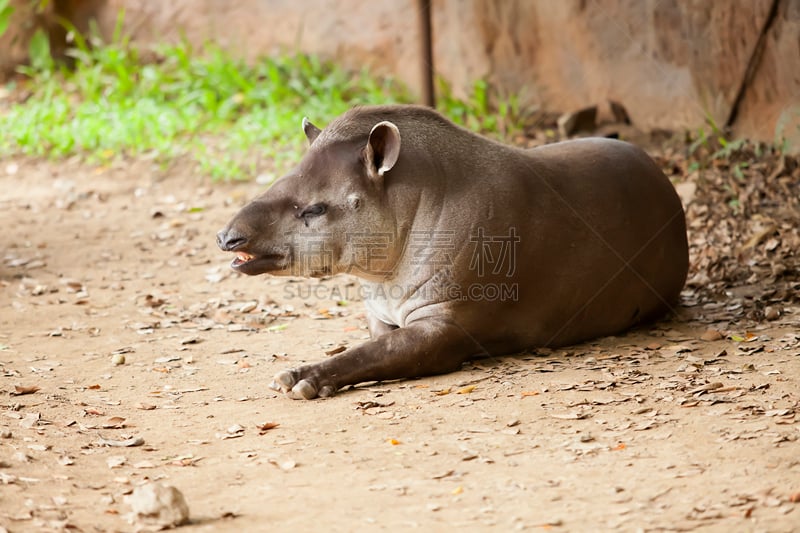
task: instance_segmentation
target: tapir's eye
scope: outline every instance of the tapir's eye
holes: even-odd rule
[[[326,212],[327,208],[326,204],[322,203],[317,203],[304,208],[302,212],[300,213],[300,217],[304,218],[308,218],[320,216]]]

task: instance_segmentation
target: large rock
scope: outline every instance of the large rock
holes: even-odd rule
[[[703,0],[684,2],[666,2],[655,0],[607,0],[596,2],[581,0],[544,1],[510,0],[467,0],[434,3],[435,61],[437,72],[463,90],[474,79],[487,77],[508,92],[521,92],[529,103],[537,103],[551,110],[570,110],[601,101],[614,100],[623,103],[635,124],[649,128],[678,128],[701,125],[708,118],[721,127],[728,119],[742,78],[768,12],[771,0],[747,0],[721,5]]]
[[[795,151],[800,151],[800,0],[781,0],[779,4],[778,12],[773,24],[766,36],[764,51],[756,70],[752,81],[745,90],[734,127],[736,135],[779,141],[784,137]]]

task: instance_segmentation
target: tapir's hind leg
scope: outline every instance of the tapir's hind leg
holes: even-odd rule
[[[271,385],[273,389],[283,391],[293,399],[312,399],[318,396],[331,396],[344,386],[369,381],[389,380],[446,373],[458,370],[463,362],[477,355],[487,354],[485,350],[457,324],[445,319],[424,319],[385,333],[366,343],[350,349],[331,359],[278,373]]]

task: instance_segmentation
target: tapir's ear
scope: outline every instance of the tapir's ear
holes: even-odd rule
[[[388,121],[382,121],[375,125],[372,129],[370,133],[368,142],[365,148],[366,163],[371,174],[379,176],[382,176],[394,166],[398,159],[400,150],[401,140],[399,130],[396,125]]]
[[[303,117],[302,122],[302,127],[305,134],[310,144],[316,139],[321,132],[319,128],[310,122],[307,117]]]

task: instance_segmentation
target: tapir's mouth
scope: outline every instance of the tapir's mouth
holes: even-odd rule
[[[256,255],[242,251],[236,251],[235,256],[231,263],[231,268],[239,272],[249,275],[255,275],[269,272],[282,270],[286,268],[287,258],[286,254],[275,253],[271,253]]]
[[[253,255],[243,252],[236,252],[236,256],[233,260],[231,264],[232,268],[236,268],[242,265],[251,261],[255,258]]]

